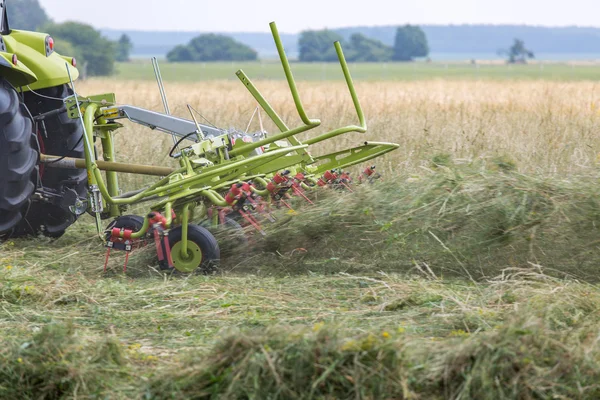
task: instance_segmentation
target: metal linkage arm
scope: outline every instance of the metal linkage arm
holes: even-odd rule
[[[394,143],[378,142],[365,142],[362,146],[357,147],[336,152],[315,158],[316,162],[320,164],[313,173],[317,175],[321,174],[328,170],[335,168],[345,168],[374,159],[399,148],[399,145]]]
[[[119,119],[126,118],[135,123],[146,126],[152,129],[156,129],[177,135],[181,137],[197,130],[196,122],[185,119],[132,106],[128,105],[122,105],[120,106],[110,107],[107,111],[118,109],[118,114],[111,119]],[[214,137],[224,135],[225,131],[211,126],[198,124],[202,130],[204,137]],[[190,140],[194,140],[193,136]]]

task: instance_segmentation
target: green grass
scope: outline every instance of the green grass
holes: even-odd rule
[[[103,274],[104,252],[86,215],[59,240],[40,239],[10,240],[0,245],[0,398],[225,399],[400,398],[590,398],[600,397],[600,346],[597,340],[600,303],[597,268],[600,263],[599,174],[553,177],[518,174],[508,159],[484,160],[471,164],[456,164],[448,157],[439,156],[420,175],[389,177],[378,185],[357,187],[355,192],[322,194],[316,207],[298,205],[298,215],[279,214],[279,223],[267,227],[270,236],[224,261],[221,273],[213,276],[170,276],[159,273],[151,249],[133,252],[126,274],[121,271],[124,255],[115,255]]]
[[[476,65],[434,62],[434,63],[369,63],[350,64],[350,68],[354,79],[361,81],[448,79],[538,80],[572,81],[600,79],[600,69],[594,65],[543,64],[515,65]],[[285,79],[280,63],[274,62],[196,63],[188,64],[163,62],[160,67],[164,81],[196,81],[222,79],[236,80],[235,72],[239,69],[243,69],[251,79]],[[293,75],[299,80],[325,81],[330,80],[343,80],[339,63],[292,63]],[[118,63],[116,78],[124,80],[149,80],[154,79],[153,69],[149,61],[138,61],[130,63]]]

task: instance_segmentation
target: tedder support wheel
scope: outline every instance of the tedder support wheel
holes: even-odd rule
[[[74,205],[78,198],[82,200],[87,197],[87,175],[84,169],[64,169],[45,166],[40,168],[40,173],[42,188],[42,198],[32,201],[29,213],[14,233],[20,236],[42,234],[52,237],[60,237],[78,217],[68,208]],[[40,150],[45,154],[78,158],[84,158],[83,128],[79,120],[69,118],[63,99],[74,94],[68,85],[58,86],[24,93],[24,100],[27,107],[38,123],[38,135],[40,142]],[[52,111],[58,111],[48,115]]]
[[[30,199],[35,190],[38,183],[38,143],[33,128],[33,123],[24,105],[19,102],[19,97],[14,87],[3,78],[0,78],[0,235],[10,235],[13,229],[22,219],[29,206]]]
[[[220,252],[218,244],[214,236],[206,229],[197,225],[188,224],[187,255],[182,254],[183,241],[182,240],[182,227],[180,226],[170,230],[168,236],[173,264],[176,270],[185,273],[191,273],[197,270],[206,274],[213,272],[217,268],[220,258]]]

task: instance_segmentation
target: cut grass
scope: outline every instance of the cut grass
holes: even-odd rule
[[[112,296],[85,278],[76,281],[110,317],[108,321],[85,324],[93,312],[85,306],[47,304],[42,311],[48,319],[43,324],[31,319],[32,303],[21,307],[29,311],[2,327],[4,341],[0,354],[0,393],[7,398],[143,398],[187,399],[194,398],[376,398],[393,396],[403,398],[521,398],[542,397],[594,398],[599,394],[600,354],[596,338],[600,293],[597,287],[571,281],[559,280],[525,270],[508,279],[497,279],[483,284],[468,284],[458,281],[435,281],[397,276],[357,277],[298,276],[285,279],[228,277],[207,283],[199,278],[169,282],[156,289],[156,282],[112,283]],[[135,299],[151,300],[153,311],[145,311]],[[200,284],[216,291],[212,296],[201,295]],[[215,323],[220,329],[205,329]]]
[[[102,273],[104,250],[93,238],[93,228],[86,216],[60,240],[33,239],[4,242],[0,269],[0,398],[238,398],[541,398],[596,398],[599,393],[600,361],[597,333],[600,292],[594,274],[598,180],[596,175],[570,177],[561,180],[518,174],[506,159],[458,166],[448,157],[436,157],[437,164],[419,177],[398,176],[374,186],[357,187],[354,194],[331,193],[315,207],[299,206],[300,216],[281,218],[266,241],[242,257],[225,260],[222,274],[214,276],[164,276],[158,272],[150,250],[134,252],[126,275],[120,271],[123,256],[113,258],[108,275]],[[583,259],[590,267],[576,269],[580,249],[590,250]]]

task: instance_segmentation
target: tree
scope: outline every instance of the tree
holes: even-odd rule
[[[426,57],[429,53],[429,48],[427,38],[425,34],[421,28],[417,26],[405,25],[405,26],[397,28],[394,46],[394,50],[392,59],[396,61],[411,61],[416,57]]]
[[[167,56],[168,61],[173,62],[191,62],[196,60],[197,56],[190,46],[184,45],[178,45],[169,52]]]
[[[350,43],[346,52],[347,53],[346,60],[353,62],[383,62],[391,60],[393,53],[393,49],[389,46],[387,46],[380,41],[369,38],[361,34],[357,33],[350,36]]]
[[[133,45],[129,36],[123,33],[116,44],[116,61],[123,62],[130,61],[130,53],[133,47]]]
[[[519,39],[515,39],[513,44],[507,53],[508,53],[509,58],[507,61],[512,64],[516,63],[523,64],[527,64],[527,58],[534,58],[534,53],[531,51],[525,48],[524,41]]]
[[[43,30],[54,37],[57,48],[59,50],[61,41],[65,40],[71,44],[79,58],[78,61],[81,65],[85,65],[88,76],[110,75],[114,71],[115,51],[115,43],[103,37],[100,33],[91,26],[86,24],[75,22],[66,22],[61,24],[49,24],[43,27]],[[63,54],[68,56],[69,54]]]
[[[257,52],[248,46],[239,42],[228,36],[213,34],[204,34],[194,38],[185,46],[180,45],[172,49],[167,55],[167,59],[171,62],[217,61],[249,61],[257,59]]]
[[[45,11],[40,5],[38,0],[10,0],[6,6],[9,18],[9,24],[11,28],[16,29],[33,31],[50,21]]]
[[[299,47],[299,60],[303,62],[326,62],[335,61],[338,59],[333,44],[336,41],[342,41],[342,37],[333,31],[327,30],[323,30],[319,31],[307,31],[301,32],[298,43]]]

